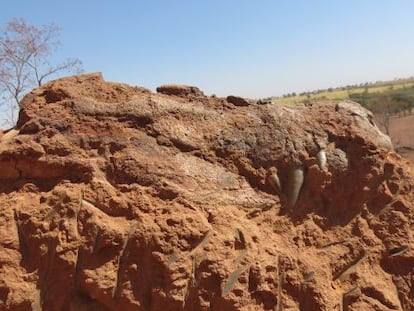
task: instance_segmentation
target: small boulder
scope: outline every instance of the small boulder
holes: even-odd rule
[[[257,104],[260,105],[265,105],[272,104],[272,100],[270,99],[261,99],[257,101]]]
[[[173,84],[167,84],[169,85],[164,85],[157,87],[156,91],[163,94],[177,96],[182,97],[186,97],[191,96],[196,97],[205,96],[203,92],[198,88],[194,86],[181,85]]]
[[[227,96],[226,101],[236,106],[249,106],[250,104],[247,100],[241,97],[235,96],[229,95],[231,96]]]

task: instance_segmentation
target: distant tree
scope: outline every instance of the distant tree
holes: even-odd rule
[[[373,112],[377,121],[387,135],[390,135],[390,121],[391,117],[401,111],[401,105],[395,101],[389,96],[383,96],[378,99],[372,107]]]
[[[80,72],[82,63],[79,59],[68,59],[58,64],[51,64],[51,58],[53,54],[59,46],[60,28],[53,24],[38,27],[28,24],[22,19],[14,19],[6,24],[0,36],[0,93],[1,101],[0,106],[5,107],[8,113],[5,120],[8,125],[14,125],[16,118],[16,111],[19,107],[19,103],[23,95],[32,88],[37,86],[41,86],[45,80],[61,72]]]
[[[392,100],[394,101],[396,106],[399,108],[399,112],[403,114],[403,115],[407,114],[411,114],[411,112],[414,106],[414,97],[403,92],[394,92],[391,96]]]

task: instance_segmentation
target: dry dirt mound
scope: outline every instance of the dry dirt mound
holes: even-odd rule
[[[413,178],[406,162],[392,150],[389,139],[378,131],[369,113],[357,104],[349,102],[323,103],[312,105],[282,105],[229,100],[205,96],[198,88],[174,85],[162,86],[158,95],[144,89],[104,81],[99,73],[53,81],[27,95],[23,101],[18,127],[3,134],[0,140],[0,310],[353,310],[414,310]]]

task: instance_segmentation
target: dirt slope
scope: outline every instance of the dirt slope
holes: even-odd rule
[[[392,138],[394,146],[397,148],[399,153],[411,161],[412,166],[414,166],[414,115],[409,115],[400,117],[398,116],[390,118],[390,127],[389,129],[390,133],[390,137]]]
[[[357,104],[349,102],[326,102],[311,106],[258,103],[233,96],[226,99],[207,97],[197,88],[173,85],[161,87],[156,95],[145,89],[103,81],[101,74],[90,74],[51,82],[25,96],[17,128],[2,135],[0,143],[0,310],[368,310],[414,310],[413,177],[407,162],[393,151],[389,140],[372,124],[372,116]]]

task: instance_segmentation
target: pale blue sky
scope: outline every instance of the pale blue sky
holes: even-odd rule
[[[149,0],[145,1],[131,0],[73,0],[69,1],[47,0],[2,0],[0,14],[1,26],[14,17],[23,17],[29,24],[42,25],[52,22],[62,27],[62,47],[56,57],[74,56],[82,59],[85,72],[102,71],[106,80],[123,82],[147,87],[154,90],[157,85],[168,83],[180,83],[198,86],[208,94],[214,93],[221,96],[233,94],[256,98],[364,82],[414,76],[414,0],[288,0],[282,1],[254,0]]]

